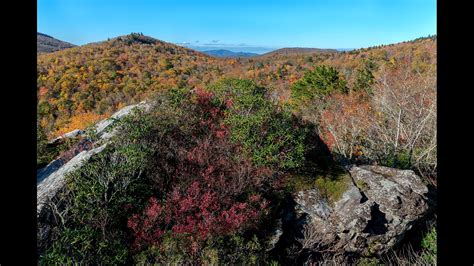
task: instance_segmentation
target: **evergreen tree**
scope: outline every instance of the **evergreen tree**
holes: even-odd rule
[[[359,91],[364,90],[369,93],[371,93],[371,90],[372,86],[375,82],[375,78],[373,74],[373,73],[376,69],[376,65],[374,61],[373,60],[369,58],[368,60],[364,60],[362,67],[357,70],[356,79],[353,90],[355,91]]]
[[[348,89],[346,85],[346,81],[342,78],[340,74],[335,68],[323,65],[321,66],[317,66],[315,70],[306,72],[302,78],[293,84],[292,89],[292,97],[298,100],[311,100],[315,98],[322,97],[330,94],[336,91],[347,93]]]

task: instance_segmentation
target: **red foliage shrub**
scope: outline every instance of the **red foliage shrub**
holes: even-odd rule
[[[207,92],[201,89],[196,89],[191,99],[195,103],[184,106],[187,110],[186,115],[180,120],[187,122],[161,139],[154,150],[158,151],[155,164],[156,169],[152,171],[156,176],[152,178],[160,188],[167,187],[170,183],[186,185],[200,177],[202,185],[211,186],[224,195],[240,195],[245,188],[251,187],[255,188],[259,186],[263,180],[271,176],[272,171],[267,168],[253,166],[250,159],[244,156],[239,145],[233,144],[229,141],[230,129],[222,121],[226,114],[226,101],[220,102],[216,100],[211,92]]]
[[[157,175],[152,178],[163,191],[164,199],[160,202],[155,198],[151,198],[143,213],[133,215],[128,222],[128,226],[132,231],[134,239],[134,246],[136,250],[152,245],[159,246],[165,232],[177,237],[183,237],[187,239],[185,248],[193,255],[197,252],[205,240],[213,236],[231,234],[250,227],[258,222],[261,214],[266,211],[268,202],[258,194],[252,192],[260,186],[263,180],[270,177],[272,172],[266,168],[259,168],[252,165],[251,160],[242,155],[240,146],[231,143],[229,139],[229,128],[221,121],[225,116],[225,110],[232,101],[225,101],[221,103],[213,98],[213,94],[197,88],[192,99],[196,103],[187,106],[186,129],[182,127],[171,132],[166,137],[167,141],[160,141],[160,145],[169,145],[155,150],[161,152],[156,155],[156,167],[162,167],[166,164],[166,174],[162,171],[152,171]]]
[[[187,237],[190,241],[189,251],[191,252],[201,245],[203,241],[212,236],[230,234],[254,224],[259,215],[266,209],[268,202],[260,199],[260,196],[256,195],[251,196],[249,202],[235,202],[230,198],[221,198],[219,194],[211,190],[213,189],[202,185],[198,181],[194,181],[187,189],[182,191],[178,188],[174,189],[167,197],[163,203],[159,203],[157,198],[151,197],[147,206],[141,215],[134,214],[128,221],[128,226],[132,231],[135,238],[134,246],[137,250],[144,246],[151,245],[159,246],[161,238],[166,231],[170,230],[174,236],[180,235]]]

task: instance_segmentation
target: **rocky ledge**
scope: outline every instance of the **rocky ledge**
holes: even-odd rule
[[[37,171],[37,207],[38,229],[37,235],[38,249],[41,252],[44,242],[48,240],[52,211],[55,207],[53,200],[58,193],[65,185],[65,178],[67,174],[75,170],[86,162],[95,154],[99,153],[106,147],[108,140],[116,134],[116,130],[114,130],[112,126],[114,122],[129,114],[136,109],[148,111],[153,103],[147,102],[142,102],[138,104],[127,106],[116,112],[110,118],[100,121],[92,128],[97,137],[97,141],[91,141],[89,137],[85,135],[85,131],[79,130],[75,130],[60,137],[52,141],[51,143],[57,142],[64,138],[68,138],[80,136],[86,137],[78,144],[84,144],[81,142],[87,142],[88,145],[83,145],[82,149],[73,148],[67,159],[63,158],[58,158],[50,163],[44,168]]]
[[[311,236],[317,239],[314,244],[327,249],[349,252],[353,252],[365,255],[382,254],[401,241],[406,232],[419,220],[425,216],[429,208],[427,196],[428,192],[427,186],[423,184],[421,179],[412,170],[402,170],[379,166],[363,165],[365,166],[352,166],[348,168],[351,178],[348,182],[348,188],[338,200],[331,204],[321,196],[317,188],[298,192],[294,198],[296,204],[295,209],[306,225],[306,230],[311,230]]]

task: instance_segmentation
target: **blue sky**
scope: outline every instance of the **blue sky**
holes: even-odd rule
[[[146,35],[169,42],[182,44],[203,49],[225,48],[236,51],[249,51],[258,52],[285,47],[358,48],[399,42],[436,33],[436,0],[289,0],[285,1],[273,0],[220,0],[187,1],[173,0],[38,0],[38,31],[68,42],[80,45],[134,32],[141,32]]]

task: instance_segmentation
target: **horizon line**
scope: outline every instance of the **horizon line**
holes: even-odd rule
[[[428,34],[415,38],[407,40],[390,43],[386,43],[368,46],[366,47],[344,48],[328,48],[304,46],[286,46],[276,47],[255,45],[255,46],[245,44],[245,46],[241,46],[240,44],[223,44],[219,46],[218,42],[212,45],[198,45],[192,44],[188,42],[173,42],[164,40],[148,35],[141,33],[145,36],[161,41],[191,49],[189,46],[200,48],[211,48],[207,50],[199,50],[201,51],[224,50],[231,50],[223,48],[231,48],[235,45],[235,48],[246,48],[263,49],[268,50],[264,53],[280,49],[287,48],[300,48],[323,49],[331,49],[339,51],[348,51],[362,49],[367,49],[373,47],[390,45],[413,41],[422,38],[428,38],[432,37],[437,36],[437,33],[433,34]],[[62,41],[78,46],[82,46],[95,43],[101,42],[120,37],[129,35],[133,33],[133,32],[124,35],[120,35],[115,37],[107,37],[107,39],[103,40],[89,42],[82,44],[75,44],[66,40],[62,39],[58,39],[50,34],[44,33],[37,30],[37,34],[42,34],[53,38]],[[215,49],[212,49],[212,46],[215,46]],[[240,52],[246,52],[241,50]]]

